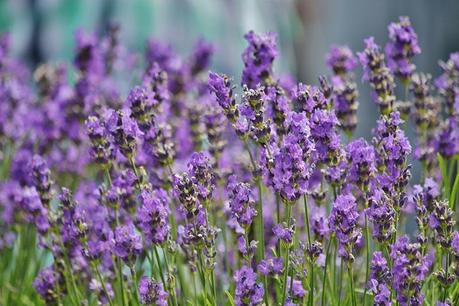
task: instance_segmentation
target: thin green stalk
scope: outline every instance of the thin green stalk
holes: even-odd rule
[[[138,283],[136,271],[134,266],[129,266],[129,268],[131,275],[132,280],[134,284],[134,288],[133,288],[135,300],[136,300],[137,304],[140,304],[140,299],[138,293]]]
[[[347,264],[348,268],[348,272],[350,284],[351,296],[352,301],[352,305],[354,306],[358,305],[356,303],[356,299],[354,285],[353,274],[352,269],[352,265],[349,263]]]
[[[128,305],[124,283],[124,279],[122,269],[122,264],[120,259],[118,258],[116,258],[118,273],[119,273],[120,285],[122,304],[124,306]]]
[[[327,270],[329,258],[331,243],[332,245],[332,241],[330,240],[327,247],[326,254],[324,269],[324,274],[322,282],[322,292],[321,305],[324,306],[325,304],[325,290],[327,275]]]
[[[446,255],[445,270],[445,279],[448,280],[449,267],[450,261],[450,256],[449,251]],[[445,302],[446,300],[448,288],[448,285],[445,285],[443,289],[443,296],[442,301]]]
[[[96,275],[97,277],[102,286],[102,288],[108,300],[109,304],[109,305],[113,305],[113,303],[110,296],[105,284],[104,280],[96,264],[92,264],[94,271],[95,269]]]
[[[261,179],[259,176],[257,179],[256,177],[258,189],[258,196],[259,200],[258,201],[259,206],[258,215],[259,213],[258,220],[258,236],[260,243],[260,247],[259,262],[264,259],[265,253],[264,229],[264,227],[263,206],[262,197],[262,188]],[[265,290],[264,295],[264,301],[267,306],[268,304],[268,292],[267,287],[268,289],[267,277],[265,274],[263,277],[263,281]]]
[[[370,239],[369,230],[368,217],[366,213],[365,215],[365,230],[366,250],[366,260],[365,277],[364,288],[363,301],[363,305],[366,306],[367,286],[369,276],[370,254]]]
[[[449,204],[451,209],[455,212],[456,211],[457,193],[458,195],[459,185],[459,158],[457,158],[458,163],[456,164],[458,165],[454,182],[453,186],[449,199]]]
[[[304,208],[305,212],[305,221],[308,240],[308,248],[310,248],[312,243],[311,238],[310,228],[309,219],[308,205],[307,200],[307,196],[303,195]],[[309,279],[310,283],[310,293],[308,297],[308,301],[309,305],[312,305],[314,298],[314,268],[313,263],[310,259],[310,275]]]
[[[284,260],[286,264],[285,267],[284,276],[283,287],[283,291],[282,304],[280,305],[285,305],[285,303],[287,295],[287,281],[289,268],[290,252],[290,247],[288,244]],[[291,213],[292,205],[288,203],[286,203],[287,207],[286,208],[286,220],[287,226],[290,226],[290,217]]]
[[[340,264],[339,281],[339,285],[338,300],[338,304],[336,305],[341,305],[342,287],[343,281],[342,283],[343,273],[343,269],[344,263],[342,257],[340,260]]]
[[[168,258],[163,248],[162,247],[163,255],[165,262],[167,273],[168,275],[170,272],[169,264],[168,262]],[[172,294],[173,304],[176,305],[177,305],[176,295],[175,288],[175,284],[172,284],[173,287],[170,289],[172,289],[171,296]]]

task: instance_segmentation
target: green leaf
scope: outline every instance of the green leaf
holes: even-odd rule
[[[231,294],[231,293],[228,292],[230,291],[225,291],[226,296],[227,294],[228,300],[231,306],[232,306],[236,305],[234,304],[234,300]]]

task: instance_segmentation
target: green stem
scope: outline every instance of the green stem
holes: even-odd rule
[[[161,280],[163,284],[164,288],[167,288],[167,284],[164,277],[163,272],[163,271],[160,259],[159,254],[156,247],[154,247],[152,248],[156,259],[160,275]]]
[[[99,269],[96,264],[92,264],[93,267],[96,273],[98,279],[102,286],[103,291],[104,291],[109,303],[109,305],[113,305],[113,303],[110,297],[109,293],[107,289],[103,278],[101,274]]]
[[[285,256],[285,269],[284,273],[283,290],[282,304],[280,305],[285,305],[285,303],[287,295],[287,281],[289,268],[290,252],[290,245],[287,245],[287,248]],[[287,226],[290,226],[290,217],[291,213],[292,205],[288,203],[286,203],[286,220]]]
[[[363,301],[363,305],[366,306],[367,286],[369,276],[370,254],[370,239],[369,230],[368,217],[366,213],[365,216],[365,230],[366,250],[366,264],[364,288]]]
[[[307,196],[303,195],[304,208],[305,212],[305,221],[307,234],[308,242],[308,248],[310,248],[312,243],[311,238],[310,228],[309,219],[308,205],[307,200]],[[309,279],[310,283],[310,293],[308,297],[308,301],[309,305],[313,305],[314,295],[314,268],[312,260],[310,258],[310,275]]]
[[[445,271],[445,278],[448,282],[449,263],[450,259],[449,252],[446,254]],[[448,285],[445,285],[443,289],[443,296],[442,301],[445,302],[446,300],[448,288]]]
[[[138,284],[137,277],[134,266],[130,266],[129,268],[131,273],[131,275],[134,285],[134,295],[137,303],[138,303],[139,305],[140,301],[138,293]]]
[[[348,272],[350,284],[351,296],[352,301],[352,305],[354,306],[358,305],[356,303],[356,299],[354,287],[354,282],[353,277],[352,266],[349,262],[348,265]]]
[[[343,273],[343,269],[344,263],[342,257],[340,261],[341,265],[340,263],[339,281],[339,285],[338,300],[338,304],[336,305],[341,305],[342,287],[343,281],[342,283]]]
[[[332,242],[331,239],[328,243],[326,254],[324,269],[324,274],[322,282],[322,294],[321,305],[324,306],[325,304],[325,288],[327,276],[327,270],[329,258],[330,250],[331,244],[332,246]]]
[[[457,196],[459,187],[459,157],[457,158],[456,158],[458,162],[457,161],[458,168],[457,166],[456,174],[453,186],[449,199],[449,203],[450,207],[455,213],[456,209]]]
[[[122,305],[124,306],[128,305],[124,283],[124,279],[122,269],[122,264],[120,259],[118,258],[116,258],[118,272],[119,274],[121,295],[122,301]]]

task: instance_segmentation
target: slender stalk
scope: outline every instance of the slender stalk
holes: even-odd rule
[[[140,299],[138,293],[138,282],[137,277],[134,266],[131,266],[129,267],[131,275],[134,285],[134,295],[137,303],[140,303]]]
[[[365,214],[365,230],[366,250],[366,260],[365,277],[364,288],[363,301],[363,305],[366,306],[367,286],[369,276],[370,254],[370,239],[369,230],[368,217],[366,213]]]
[[[445,270],[445,277],[447,281],[448,279],[450,256],[449,251],[446,255]],[[445,285],[443,289],[443,294],[442,301],[445,302],[446,300],[448,288],[448,285]]]
[[[305,221],[308,240],[308,248],[310,248],[312,243],[311,238],[310,228],[309,219],[308,205],[307,200],[307,196],[303,195],[304,208],[305,214]],[[313,304],[314,296],[314,266],[312,260],[309,260],[310,264],[310,275],[309,279],[310,285],[309,284],[310,292],[310,293],[308,297],[308,304],[311,305]]]
[[[356,299],[354,285],[353,274],[352,270],[352,266],[349,262],[348,265],[348,270],[350,286],[351,293],[352,305],[356,306]]]
[[[175,305],[177,305],[176,295],[175,288],[175,284],[170,284],[173,285],[171,292],[173,303]],[[164,250],[165,249],[162,249],[165,262],[166,268],[168,275],[170,272],[169,265],[167,256]]]
[[[257,184],[258,192],[258,214],[257,219],[258,231],[255,231],[257,235],[258,240],[260,243],[260,247],[257,253],[257,258],[259,262],[264,259],[265,253],[264,228],[263,205],[263,195],[262,182],[260,177],[257,174],[254,178]],[[244,141],[245,149],[247,150],[253,169],[254,173],[256,173],[257,169],[256,163],[254,158],[252,154],[247,140]],[[265,304],[268,305],[267,292],[267,277],[263,275],[264,289],[265,287],[264,300]]]
[[[283,286],[283,291],[282,304],[280,305],[285,305],[285,303],[287,295],[287,281],[289,268],[290,252],[290,247],[288,244],[284,260],[286,264],[285,265],[284,277]],[[286,203],[286,220],[287,226],[290,226],[290,217],[291,213],[292,205],[288,203]]]
[[[96,264],[92,264],[94,271],[95,269],[96,275],[98,279],[101,284],[102,288],[104,292],[107,297],[109,305],[113,305],[113,303],[110,296],[105,284],[104,280],[101,274],[99,269]]]
[[[122,301],[122,305],[124,306],[128,305],[124,283],[124,279],[122,269],[122,264],[120,259],[118,258],[116,258],[118,273],[119,273],[120,285],[121,295]]]
[[[342,286],[343,282],[342,283],[343,273],[343,267],[344,265],[343,260],[341,257],[340,264],[339,281],[339,285],[338,300],[338,304],[336,305],[341,305]]]
[[[322,282],[322,292],[321,305],[324,306],[325,304],[325,288],[327,276],[327,270],[329,258],[330,250],[332,243],[331,238],[330,240],[327,247],[326,254],[324,269],[324,274]]]

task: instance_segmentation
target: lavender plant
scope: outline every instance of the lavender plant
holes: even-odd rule
[[[416,33],[407,16],[388,26],[389,36],[384,53],[372,37],[365,40],[365,49],[357,54],[364,71],[363,80],[371,85],[371,97],[359,96],[354,52],[347,46],[333,46],[325,59],[332,75],[319,77],[318,85],[289,82],[275,73],[274,62],[279,55],[276,34],[246,33],[247,46],[242,53],[243,66],[241,87],[235,86],[232,78],[222,73],[208,71],[215,48],[203,40],[198,41],[189,56],[182,57],[169,45],[151,39],[147,45],[144,70],[133,77],[137,83],[126,95],[119,90],[124,80],[114,75],[132,74],[130,52],[119,43],[119,28],[113,25],[104,37],[78,31],[73,66],[77,78],[72,82],[66,79],[66,67],[45,64],[32,73],[10,54],[9,35],[0,35],[0,219],[0,305],[8,305],[309,305],[459,305],[459,233],[457,228],[459,181],[459,53],[440,63],[442,73],[431,85],[431,75],[415,71],[415,56],[421,53]],[[374,126],[372,140],[354,139],[358,104],[376,102],[381,115]],[[413,121],[417,138],[414,152],[404,130]],[[421,176],[411,178],[411,162],[421,164]],[[397,98],[396,83],[401,82],[405,95]]]

